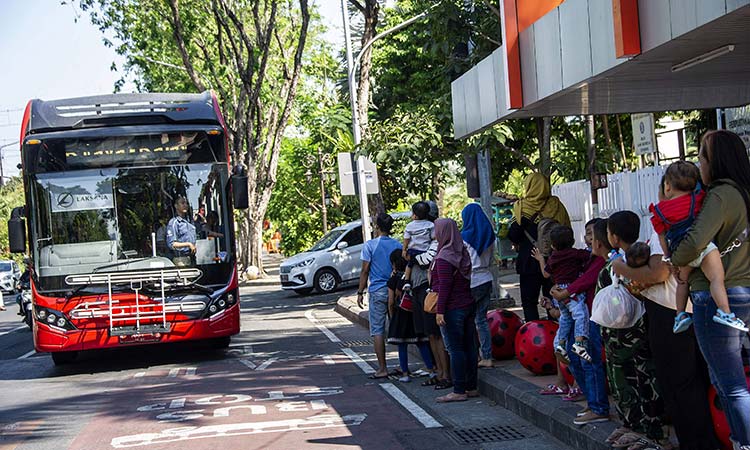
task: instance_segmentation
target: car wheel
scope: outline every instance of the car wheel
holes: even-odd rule
[[[335,291],[339,284],[339,279],[337,273],[331,269],[322,269],[317,272],[314,278],[314,285],[316,290],[320,293],[324,294],[329,293]]]
[[[302,288],[300,289],[295,289],[294,291],[296,294],[304,296],[305,295],[309,295],[313,290],[313,288]]]
[[[74,351],[66,351],[62,352],[55,352],[51,353],[52,359],[55,365],[63,365],[71,363],[77,359],[78,352]]]

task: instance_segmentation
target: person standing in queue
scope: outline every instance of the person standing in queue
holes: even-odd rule
[[[378,237],[368,241],[364,244],[361,254],[362,268],[359,281],[357,296],[357,303],[360,308],[364,307],[363,296],[367,293],[369,297],[368,307],[370,334],[374,342],[374,348],[378,362],[378,370],[368,378],[372,379],[384,379],[389,375],[386,363],[385,345],[386,318],[388,307],[388,288],[387,284],[392,274],[392,268],[390,258],[391,252],[402,249],[402,244],[390,236],[394,221],[393,217],[385,213],[379,213],[376,219],[376,229]]]
[[[184,196],[179,196],[175,199],[174,206],[176,215],[168,223],[166,232],[167,244],[168,248],[172,251],[174,264],[179,267],[184,267],[192,265],[196,249],[196,227],[188,221],[189,205],[187,200]]]
[[[516,264],[516,270],[519,275],[521,296],[524,318],[527,322],[539,319],[538,305],[541,289],[544,295],[548,295],[553,285],[552,281],[544,278],[538,263],[530,254],[534,246],[529,237],[537,241],[537,224],[543,219],[553,219],[561,225],[570,227],[570,219],[566,209],[557,196],[551,196],[551,187],[548,179],[540,173],[532,173],[525,178],[524,187],[525,196],[514,204],[513,217],[509,231],[508,238],[516,246],[518,253]]]

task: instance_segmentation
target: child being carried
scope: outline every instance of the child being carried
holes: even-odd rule
[[[532,250],[532,255],[538,262],[545,278],[552,278],[560,289],[564,289],[579,277],[590,258],[590,253],[586,250],[572,248],[575,241],[572,228],[562,225],[558,225],[551,230],[550,235],[551,244],[553,251],[546,263],[540,251],[536,248]],[[564,300],[554,301],[560,309],[559,328],[554,340],[555,352],[563,357],[567,357],[567,340],[572,330],[576,339],[571,348],[574,353],[583,359],[590,362],[591,358],[588,352],[589,314],[586,302],[586,295],[582,293]]]
[[[705,194],[700,185],[700,172],[694,164],[679,160],[668,167],[662,179],[659,194],[659,203],[655,205],[651,204],[649,208],[652,214],[651,220],[655,230],[659,234],[662,247],[667,257],[674,251],[687,234],[701,207]],[[719,250],[713,242],[709,243],[700,256],[686,266],[677,268],[676,314],[673,332],[678,333],[685,331],[692,324],[692,319],[686,311],[689,289],[687,282],[688,275],[695,268],[700,267],[710,283],[711,296],[717,305],[717,311],[713,318],[714,322],[747,332],[748,329],[742,320],[738,318],[731,312],[724,282],[724,270]]]
[[[431,208],[427,202],[421,201],[412,205],[412,221],[407,224],[404,234],[402,257],[407,261],[407,265],[404,276],[406,282],[402,288],[404,292],[410,292],[411,288],[410,280],[412,268],[416,263],[416,256],[424,253],[428,251],[434,237],[434,223],[427,219]]]

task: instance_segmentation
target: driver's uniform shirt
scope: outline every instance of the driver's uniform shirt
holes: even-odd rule
[[[166,233],[167,246],[178,256],[187,256],[191,255],[190,248],[186,247],[176,248],[172,247],[174,242],[179,242],[184,243],[188,242],[194,244],[196,243],[196,227],[186,219],[179,216],[171,218],[167,226]]]

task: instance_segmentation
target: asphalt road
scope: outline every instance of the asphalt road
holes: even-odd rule
[[[344,291],[325,296],[301,297],[272,286],[242,288],[242,333],[235,337],[229,350],[216,351],[199,344],[135,347],[86,353],[76,363],[56,368],[47,354],[33,354],[30,332],[21,322],[12,303],[0,318],[0,449],[105,449],[120,448],[153,449],[299,449],[308,448],[417,449],[438,448],[527,449],[569,449],[564,445],[483,397],[459,404],[441,405],[433,401],[441,392],[420,385],[419,378],[408,384],[387,380],[381,383],[367,378],[374,356],[367,332],[332,312],[336,300]],[[396,366],[396,354],[389,353],[390,365]]]

